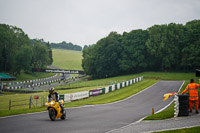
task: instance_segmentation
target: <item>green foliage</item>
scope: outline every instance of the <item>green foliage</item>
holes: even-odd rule
[[[21,52],[22,53],[18,52],[22,49],[24,50],[24,46],[25,47],[29,45],[29,39],[27,35],[20,29],[16,27],[11,26],[3,24],[0,24],[0,71],[10,72],[15,73],[13,72],[17,72],[21,71],[19,70],[16,71],[15,64],[18,61],[15,61],[15,59],[20,60],[18,59],[22,58],[23,53]],[[20,68],[22,67],[17,66]],[[17,58],[16,56],[17,54]]]
[[[36,41],[34,42],[30,40],[28,36],[24,33],[22,29],[4,24],[0,24],[0,71],[2,72],[6,72],[14,74],[19,74],[23,71],[24,72],[29,72],[30,74],[32,66],[37,67],[46,67],[46,65],[51,64],[53,60],[52,59],[52,54],[51,47],[43,44],[41,41]]]
[[[27,46],[23,46],[25,47],[22,47],[20,51],[18,51],[15,57],[15,73],[16,71],[19,75],[20,73],[20,71],[23,70],[27,72],[31,70],[31,65],[32,55],[33,57],[32,49],[31,49]],[[27,54],[28,53],[30,54]]]
[[[49,45],[53,48],[55,48],[59,49],[57,48],[62,49],[66,49],[71,50],[82,51],[82,47],[81,47],[77,45],[72,44],[71,42],[67,43],[64,41],[60,43],[52,43]]]
[[[82,66],[85,72],[90,75],[94,78],[102,78],[125,74],[130,73],[135,73],[145,71],[170,71],[191,72],[200,67],[200,28],[200,20],[194,20],[186,24],[186,25],[171,23],[167,25],[155,25],[151,27],[146,30],[134,30],[128,33],[123,33],[123,35],[117,34],[116,32],[112,32],[106,37],[100,40],[95,44],[88,47],[83,50],[83,55]]]
[[[47,64],[48,66],[49,60],[49,55],[48,50],[46,46],[42,45],[38,42],[36,42],[33,47],[33,67],[36,68],[42,68],[46,66]]]
[[[140,72],[146,68],[147,66],[146,53],[145,42],[147,41],[148,37],[148,33],[147,31],[139,30],[134,30],[128,33],[124,33],[123,35],[123,38],[121,43],[122,47],[122,51],[120,51],[121,53],[118,59],[120,67],[120,71],[121,71],[124,73],[129,73]]]

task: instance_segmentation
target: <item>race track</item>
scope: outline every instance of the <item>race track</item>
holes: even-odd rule
[[[67,113],[67,119],[63,121],[61,120],[57,120],[53,122],[49,119],[47,112],[44,112],[32,114],[17,116],[5,118],[0,118],[0,132],[3,133],[56,133],[54,132],[63,133],[103,133],[131,124],[152,113],[152,108],[154,108],[155,112],[161,109],[170,103],[174,99],[171,97],[167,100],[163,102],[162,100],[165,93],[173,92],[177,92],[183,83],[182,81],[160,81],[147,89],[125,100],[118,102],[110,104],[92,106],[82,107],[78,108],[66,109]]]

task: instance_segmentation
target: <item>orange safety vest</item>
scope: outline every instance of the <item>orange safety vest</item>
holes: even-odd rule
[[[192,83],[188,84],[188,85],[184,91],[182,92],[186,93],[189,89],[189,100],[198,100],[199,99],[198,92],[199,84],[193,83]]]

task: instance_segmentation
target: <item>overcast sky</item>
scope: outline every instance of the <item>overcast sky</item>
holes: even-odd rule
[[[156,24],[168,24],[172,22],[182,24],[195,19],[200,19],[200,0],[0,0],[0,23],[16,26],[22,29],[31,39],[36,38],[51,42],[56,42],[56,43],[64,41],[69,42],[82,46],[90,44],[94,44],[100,39],[107,36],[111,31],[115,31],[121,34],[124,32],[130,32],[131,30],[142,29],[146,29]]]

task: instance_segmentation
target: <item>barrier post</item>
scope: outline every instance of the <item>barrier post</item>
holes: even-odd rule
[[[11,100],[9,100],[9,110],[11,110]]]
[[[31,94],[29,101],[29,109],[31,109],[32,97],[32,96]]]

